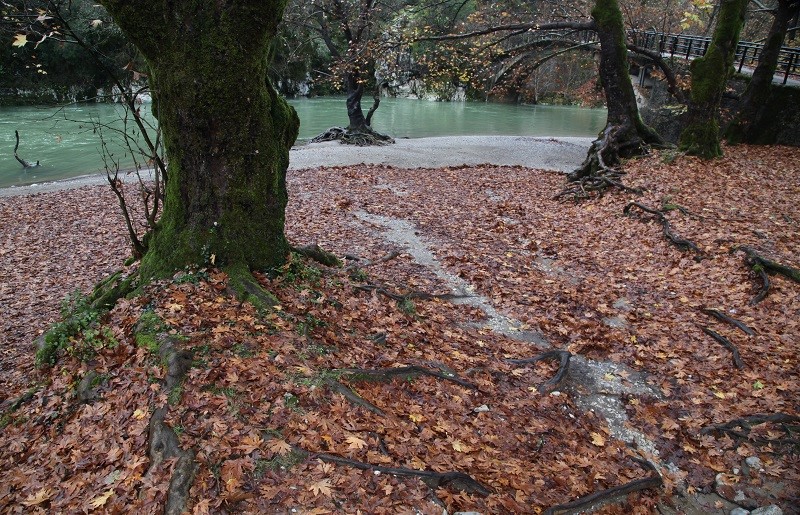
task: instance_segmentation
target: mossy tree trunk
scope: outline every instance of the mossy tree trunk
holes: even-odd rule
[[[701,58],[696,59],[690,64],[691,80],[691,93],[685,128],[680,136],[679,149],[689,154],[708,159],[721,156],[722,150],[720,145],[719,110],[720,104],[728,79],[733,72],[733,63],[741,29],[743,25],[748,0],[721,0],[717,23],[707,53]]]
[[[576,180],[593,175],[605,167],[611,167],[619,163],[620,159],[642,154],[646,152],[648,145],[664,143],[657,133],[643,123],[640,117],[632,84],[630,78],[623,20],[617,0],[596,0],[592,13],[593,22],[601,45],[599,71],[608,109],[607,122],[605,128],[591,148],[583,165],[569,176],[570,180]]]
[[[725,132],[725,136],[729,143],[769,143],[761,138],[769,131],[761,130],[762,125],[769,122],[767,108],[772,92],[772,82],[777,65],[781,48],[783,44],[790,21],[800,10],[800,0],[779,0],[774,19],[759,58],[758,64],[741,100],[741,106],[738,113]]]
[[[150,237],[140,271],[143,279],[167,276],[186,266],[212,264],[238,271],[270,268],[284,263],[289,249],[284,233],[284,216],[287,199],[285,180],[289,150],[296,138],[299,122],[294,110],[272,88],[267,80],[268,50],[283,12],[285,0],[239,0],[224,2],[189,0],[101,0],[118,24],[145,56],[150,70],[150,83],[154,96],[153,110],[163,131],[168,167],[164,213]]]

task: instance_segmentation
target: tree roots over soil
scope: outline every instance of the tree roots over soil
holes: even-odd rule
[[[646,145],[640,137],[625,137],[631,130],[626,127],[609,124],[604,130],[600,138],[593,142],[585,160],[581,167],[567,175],[569,185],[553,198],[558,199],[570,197],[579,200],[588,198],[593,194],[600,194],[610,187],[615,187],[627,192],[641,194],[641,190],[625,186],[622,182],[622,177],[627,173],[617,167],[621,158],[646,153]]]
[[[476,494],[484,497],[491,494],[493,491],[468,475],[461,472],[447,472],[441,473],[423,470],[418,470],[402,467],[386,467],[358,461],[327,453],[313,453],[298,448],[299,451],[325,462],[348,466],[362,470],[366,470],[398,476],[419,478],[432,489],[443,488],[448,488],[470,494]]]
[[[338,127],[332,127],[321,134],[313,138],[310,142],[315,143],[330,141],[339,141],[343,144],[362,146],[383,145],[392,144],[396,141],[391,137],[377,132],[368,127],[357,130],[352,130],[348,128]]]
[[[755,331],[748,326],[742,322],[727,315],[717,310],[709,308],[701,308],[702,312],[719,320],[727,323],[736,327],[749,336],[755,335]]]
[[[734,365],[735,365],[737,369],[743,369],[744,365],[737,347],[725,337],[705,326],[701,326],[702,331],[713,338],[714,340],[727,349],[731,351]]]
[[[699,434],[725,434],[736,439],[737,444],[752,442],[795,447],[800,447],[800,439],[796,438],[800,431],[800,416],[782,413],[774,414],[758,414],[732,420],[726,423],[710,425],[702,428]],[[767,439],[749,434],[755,425],[770,423],[778,425],[787,436],[781,439]]]
[[[659,220],[663,228],[664,236],[675,246],[682,250],[691,250],[700,255],[702,255],[702,253],[695,243],[679,237],[673,232],[670,224],[662,211],[650,208],[640,203],[634,202],[630,202],[623,210],[623,214],[628,215],[632,207],[636,207],[648,213],[655,215]]]
[[[744,246],[732,248],[732,252],[739,250],[745,253],[745,263],[754,273],[758,274],[762,282],[762,285],[758,294],[751,300],[750,304],[754,305],[759,303],[768,295],[771,285],[768,274],[780,274],[791,280],[800,283],[800,269],[798,269],[775,262],[764,257],[750,247]]]
[[[663,480],[653,465],[649,462],[644,460],[636,459],[635,461],[654,474],[649,477],[632,481],[626,484],[593,493],[566,504],[558,505],[550,508],[543,513],[546,515],[553,515],[571,513],[580,513],[587,509],[600,506],[619,497],[626,496],[633,492],[654,488],[661,488],[663,485]]]

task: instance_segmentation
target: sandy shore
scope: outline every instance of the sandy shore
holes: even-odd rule
[[[392,145],[373,147],[357,147],[342,145],[337,142],[316,143],[295,147],[290,151],[290,169],[301,169],[322,166],[345,166],[359,164],[384,164],[404,168],[433,168],[446,166],[473,165],[488,163],[500,165],[519,165],[525,167],[570,172],[583,161],[593,138],[577,137],[458,136],[409,139],[399,139]],[[0,197],[22,195],[63,190],[106,183],[105,175],[95,174],[67,180],[0,189]]]

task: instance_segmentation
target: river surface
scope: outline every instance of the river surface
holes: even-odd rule
[[[47,107],[0,107],[0,187],[38,183],[103,172],[105,168],[101,142],[107,144],[107,162],[118,161],[123,169],[134,165],[129,151],[120,144],[116,133],[123,128],[124,111],[121,106],[109,104],[81,104],[57,108]],[[438,102],[403,99],[384,99],[373,117],[373,128],[396,138],[412,138],[438,136],[479,135],[540,136],[574,136],[595,137],[605,124],[606,110],[559,106],[527,106],[471,102]],[[321,98],[290,100],[301,120],[299,145],[329,128],[348,124],[344,98]],[[40,167],[25,169],[14,159],[15,129],[20,135],[18,154],[23,160],[40,162]],[[142,107],[150,122],[149,106]]]

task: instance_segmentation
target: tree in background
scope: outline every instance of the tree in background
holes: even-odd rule
[[[770,132],[763,127],[773,121],[768,119],[767,105],[772,93],[772,82],[777,66],[780,50],[785,40],[790,21],[800,13],[800,0],[778,0],[774,13],[774,17],[765,41],[765,45],[760,54],[758,64],[742,97],[739,111],[726,129],[725,136],[729,143],[764,143]]]
[[[732,75],[736,48],[744,21],[745,12],[749,0],[721,0],[716,27],[708,50],[703,57],[693,60],[690,66],[691,74],[691,93],[685,128],[681,133],[679,148],[689,154],[699,156],[706,159],[721,156],[719,109],[728,78]]]
[[[349,124],[345,130],[335,128],[318,137],[318,140],[339,139],[346,143],[365,144],[386,142],[392,139],[371,129],[371,119],[380,102],[380,97],[376,90],[372,106],[365,116],[361,103],[367,86],[375,83],[375,62],[385,45],[383,26],[394,11],[392,3],[383,3],[372,0],[315,0],[311,2],[294,1],[287,10],[287,24],[311,34],[326,47],[331,59],[329,80],[340,81],[346,94],[346,106]]]
[[[242,296],[259,292],[249,272],[283,265],[290,250],[283,231],[287,198],[285,175],[288,164],[288,152],[296,138],[299,124],[295,111],[281,98],[267,80],[268,53],[284,9],[285,1],[239,0],[225,3],[179,0],[166,4],[157,0],[103,0],[103,5],[146,58],[154,100],[153,109],[162,130],[168,163],[165,204],[161,219],[151,234],[139,273],[141,280],[167,276],[184,267],[215,265],[227,270]]]
[[[532,20],[508,19],[503,24],[494,24],[458,34],[416,37],[420,41],[438,41],[465,40],[492,35],[496,36],[493,41],[480,43],[485,48],[496,47],[512,40],[511,46],[500,51],[512,66],[521,65],[530,50],[552,44],[571,50],[590,48],[597,49],[599,43],[599,74],[604,92],[608,113],[606,126],[590,149],[583,165],[569,176],[570,180],[580,184],[571,192],[584,196],[587,191],[603,189],[611,185],[619,185],[620,172],[614,168],[622,159],[647,152],[650,145],[659,145],[663,143],[660,137],[641,121],[629,73],[626,40],[622,14],[616,0],[596,0],[589,21],[562,20],[545,22],[541,21],[543,13],[531,12]],[[563,12],[556,10],[545,14],[566,17]],[[586,31],[597,35],[597,41],[586,38]]]

